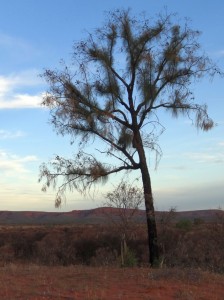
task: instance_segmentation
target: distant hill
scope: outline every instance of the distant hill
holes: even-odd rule
[[[25,224],[29,225],[54,224],[103,224],[109,221],[107,215],[111,215],[116,218],[118,214],[118,209],[112,208],[103,207],[87,210],[74,210],[70,212],[49,212],[27,211],[0,211],[0,225],[9,224]],[[173,221],[178,221],[182,219],[194,220],[195,219],[200,219],[206,222],[212,222],[217,218],[217,214],[220,213],[224,214],[224,212],[220,210],[197,210],[195,211],[190,211],[176,212]],[[135,216],[135,222],[140,223],[145,222],[145,210],[139,210]],[[168,212],[156,211],[156,217],[158,221],[163,217],[167,216]]]

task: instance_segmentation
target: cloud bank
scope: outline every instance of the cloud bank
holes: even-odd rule
[[[3,129],[0,129],[0,140],[11,139],[19,138],[25,136],[25,133],[19,130],[15,131],[11,131]]]
[[[31,70],[23,72],[17,74],[13,74],[6,76],[0,76],[0,109],[7,109],[30,108],[40,108],[43,96],[43,92],[36,92],[37,89],[41,89],[43,84],[42,80],[38,76],[38,72],[35,70]]]
[[[14,154],[9,153],[3,149],[0,149],[0,172],[1,176],[11,177],[12,176],[17,176],[20,174],[28,173],[30,172],[27,166],[28,163],[33,162],[38,160],[36,156],[34,155],[30,155],[22,157],[19,156]]]

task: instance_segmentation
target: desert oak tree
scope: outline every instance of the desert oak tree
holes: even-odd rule
[[[196,117],[193,122],[198,128],[207,131],[215,125],[208,115],[206,105],[196,104],[191,89],[191,82],[197,80],[204,75],[214,75],[218,70],[206,55],[202,52],[198,43],[199,32],[191,29],[187,23],[173,22],[173,15],[159,15],[155,21],[149,20],[143,15],[138,18],[132,16],[130,10],[117,10],[109,13],[104,25],[92,33],[88,33],[86,38],[80,42],[74,44],[73,53],[73,62],[70,68],[65,66],[59,70],[45,70],[43,75],[50,87],[43,100],[43,105],[50,109],[52,124],[58,134],[71,136],[71,141],[76,143],[77,153],[73,158],[69,159],[57,156],[48,163],[41,165],[39,181],[44,180],[43,191],[52,186],[57,189],[55,205],[59,207],[64,199],[67,189],[83,192],[90,188],[93,184],[107,179],[109,175],[122,171],[139,170],[142,178],[148,233],[149,255],[149,261],[152,265],[159,259],[159,251],[157,241],[157,233],[149,168],[146,156],[147,149],[156,150],[156,143],[152,128],[162,123],[156,117],[158,110],[165,110],[175,116],[182,114]],[[90,141],[99,146],[99,141],[103,142],[98,149],[99,155],[84,152],[85,147]],[[104,155],[108,160],[103,161]]]

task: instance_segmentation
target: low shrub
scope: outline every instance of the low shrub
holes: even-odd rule
[[[124,264],[123,262],[122,267],[133,267],[137,266],[138,262],[135,252],[129,248],[127,248],[126,253],[124,255]]]
[[[57,226],[23,227],[23,229],[16,227],[8,228],[0,233],[0,240],[4,240],[4,245],[0,246],[0,262],[4,264],[8,262],[13,262],[34,263],[42,265],[61,265],[65,266],[79,264],[98,266],[112,265],[117,266],[121,264],[121,239],[119,233],[111,226],[85,225],[68,226]],[[168,224],[158,224],[158,240],[163,266],[172,267],[179,267],[183,268],[188,267],[224,273],[224,223],[217,219],[217,222],[200,224],[200,226],[193,226],[192,222],[186,221]],[[148,252],[147,229],[145,225],[136,225],[128,235],[126,255],[123,258],[123,265],[131,267],[138,265],[146,265],[148,262]]]
[[[181,220],[176,223],[176,228],[184,230],[188,231],[186,230],[191,230],[192,226],[192,224],[191,220],[185,219]]]

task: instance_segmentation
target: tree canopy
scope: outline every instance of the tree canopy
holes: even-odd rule
[[[172,16],[162,16],[153,24],[147,19],[138,20],[130,16],[130,11],[117,11],[110,14],[110,19],[102,28],[98,29],[85,40],[74,44],[73,60],[74,64],[70,70],[66,67],[62,70],[46,70],[44,76],[50,85],[50,89],[43,101],[43,105],[49,107],[51,111],[53,125],[59,134],[70,134],[73,139],[80,135],[82,144],[89,142],[91,138],[99,138],[105,142],[106,147],[103,153],[116,159],[120,165],[115,167],[104,164],[92,156],[87,155],[81,150],[73,160],[69,160],[56,156],[51,166],[58,171],[52,176],[47,170],[46,165],[42,165],[41,174],[48,179],[45,188],[61,174],[70,188],[85,189],[93,182],[103,179],[110,174],[123,170],[138,169],[139,165],[135,158],[135,141],[132,127],[137,126],[141,132],[144,147],[152,148],[156,147],[155,138],[151,130],[147,133],[147,123],[151,122],[155,123],[155,114],[158,109],[165,109],[175,116],[181,113],[188,115],[191,111],[196,113],[195,125],[204,130],[208,130],[214,126],[213,120],[208,117],[206,105],[200,105],[195,103],[190,87],[192,80],[198,79],[207,74],[213,75],[217,70],[208,57],[201,52],[197,39],[199,32],[190,29],[186,23],[183,27],[171,22]],[[64,192],[66,185],[62,185],[58,192],[56,201],[57,205],[61,203],[61,196]]]
[[[121,171],[140,170],[144,189],[147,219],[150,223],[154,217],[154,208],[149,171],[145,154],[146,149],[160,151],[157,141],[159,129],[163,120],[158,120],[157,113],[160,109],[171,113],[175,117],[181,114],[189,116],[195,115],[194,123],[197,128],[207,131],[214,126],[214,122],[208,115],[206,105],[196,103],[191,88],[191,83],[207,75],[211,76],[220,71],[203,52],[198,42],[199,31],[190,29],[187,23],[182,24],[174,21],[174,15],[161,15],[154,21],[143,16],[138,18],[132,16],[130,10],[119,10],[109,13],[105,24],[91,33],[83,40],[74,44],[73,53],[73,63],[70,67],[64,66],[63,70],[46,70],[43,75],[47,81],[50,88],[43,101],[43,105],[50,109],[52,124],[58,134],[70,135],[77,151],[76,155],[70,159],[57,156],[50,162],[41,166],[40,173],[40,180],[45,179],[43,191],[50,186],[57,187],[57,178],[61,177],[62,181],[58,188],[55,203],[57,207],[61,205],[67,188],[71,190],[76,189],[82,192],[88,189],[94,183],[106,180],[109,175],[117,173]],[[99,139],[102,143],[99,149],[99,156],[84,151],[86,145]],[[110,157],[110,163],[102,161],[104,156]],[[151,243],[155,243],[155,235]]]

